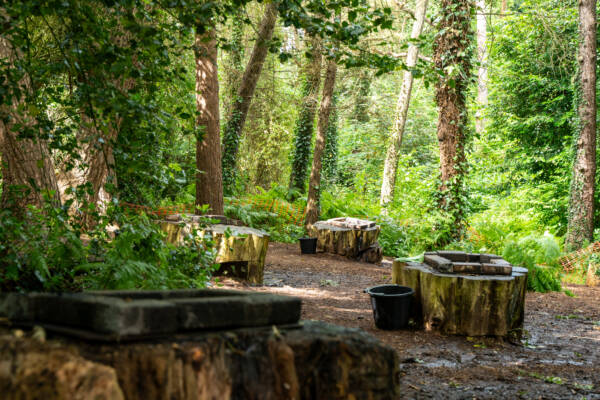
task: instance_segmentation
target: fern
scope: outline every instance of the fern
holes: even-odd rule
[[[517,241],[513,240],[506,243],[503,253],[503,258],[515,265],[521,266],[527,268],[528,272],[528,281],[527,286],[529,290],[538,292],[561,291],[561,271],[558,261],[561,255],[560,247],[556,239],[551,234],[545,234],[540,237],[529,235]]]

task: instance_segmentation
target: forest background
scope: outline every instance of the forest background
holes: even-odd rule
[[[435,94],[436,71],[433,64],[434,39],[439,36],[440,2],[430,2],[421,36],[411,39],[416,2],[397,0],[388,4],[353,2],[330,3],[293,14],[293,1],[285,15],[278,18],[241,136],[233,184],[226,189],[224,214],[268,231],[274,240],[292,242],[304,234],[304,226],[279,208],[305,209],[306,189],[289,185],[295,166],[293,160],[300,147],[315,148],[314,134],[306,144],[297,140],[311,51],[311,37],[317,29],[328,29],[327,20],[341,10],[357,22],[357,32],[339,35],[336,26],[324,34],[325,56],[336,54],[338,66],[323,162],[319,219],[343,216],[375,218],[382,227],[380,242],[387,256],[410,257],[436,247],[503,254],[509,260],[532,269],[552,267],[546,278],[531,284],[540,290],[556,289],[561,272],[558,260],[563,253],[577,129],[578,74],[578,3],[574,0],[504,0],[479,2],[469,17],[473,34],[477,31],[477,18],[485,17],[487,55],[478,55],[475,34],[466,48],[472,56],[472,78],[468,81],[465,192],[460,211],[467,223],[458,237],[453,232],[452,222],[439,206],[440,164],[437,133],[438,115]],[[143,24],[131,23],[141,36],[127,54],[111,53],[118,62],[106,63],[107,54],[89,53],[84,63],[63,65],[72,55],[54,56],[74,47],[57,45],[91,33],[60,24],[62,16],[76,22],[73,9],[90,13],[83,5],[41,13],[35,7],[46,2],[33,2],[22,20],[30,23],[22,37],[29,40],[28,72],[37,71],[38,90],[34,104],[43,104],[53,161],[58,165],[78,147],[72,143],[84,114],[76,110],[85,86],[71,83],[83,71],[94,71],[96,77],[123,74],[136,81],[132,96],[118,98],[108,107],[97,99],[116,94],[89,87],[105,121],[120,112],[122,134],[113,137],[115,178],[111,207],[95,215],[99,222],[91,225],[73,218],[72,203],[58,207],[46,198],[45,212],[30,211],[38,223],[18,215],[3,213],[0,230],[3,240],[0,251],[5,268],[3,287],[59,289],[66,287],[161,287],[202,285],[210,272],[211,243],[196,243],[191,252],[159,244],[161,236],[147,217],[130,214],[124,204],[143,205],[149,210],[196,202],[196,116],[195,63],[192,19],[203,15],[215,28],[218,51],[219,104],[223,139],[244,71],[253,51],[267,3],[219,3],[212,14],[200,8],[191,10],[182,1],[158,17],[146,9],[148,20],[156,24],[143,33]],[[406,65],[405,57],[411,45],[419,48],[418,62],[412,68],[414,82],[400,151],[393,200],[382,209],[380,198],[386,153],[396,118],[396,107]],[[108,7],[108,14],[92,18],[102,36],[124,24],[118,7]],[[487,68],[487,103],[478,102],[477,68]],[[113,239],[106,232],[106,227],[116,223],[122,233]],[[135,277],[159,276],[154,282]],[[83,230],[92,241],[80,240]],[[319,73],[325,77],[325,61]]]

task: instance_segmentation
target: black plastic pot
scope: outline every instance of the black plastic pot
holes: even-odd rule
[[[315,254],[316,252],[317,242],[317,238],[299,238],[301,253],[304,254]]]
[[[374,316],[375,324],[379,329],[394,330],[407,327],[409,319],[411,302],[415,291],[412,288],[404,286],[391,284],[377,286],[364,290],[369,293]]]

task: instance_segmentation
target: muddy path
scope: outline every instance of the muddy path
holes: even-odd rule
[[[363,329],[395,349],[399,355],[403,398],[492,399],[504,398],[541,399],[600,399],[600,288],[590,288],[583,286],[567,286],[576,296],[569,297],[562,293],[527,293],[525,323],[526,337],[520,345],[485,338],[451,337],[415,329],[396,331],[383,331],[375,328],[368,296],[362,292],[364,288],[391,282],[391,260],[385,260],[381,266],[351,261],[339,256],[327,254],[301,255],[297,245],[272,243],[269,247],[265,268],[264,285],[251,287],[230,279],[221,279],[219,285],[298,296],[303,299],[302,318],[324,321],[344,326]]]

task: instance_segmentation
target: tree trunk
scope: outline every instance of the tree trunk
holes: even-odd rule
[[[358,86],[356,94],[356,100],[355,107],[353,112],[354,116],[354,119],[358,122],[364,123],[369,121],[369,116],[368,111],[370,106],[369,102],[369,98],[371,90],[371,85],[372,77],[368,70],[363,70],[358,79]]]
[[[233,108],[225,127],[223,149],[223,184],[225,193],[229,195],[233,192],[235,181],[235,169],[240,138],[254,93],[258,81],[268,52],[269,44],[274,31],[277,15],[278,2],[274,1],[267,5],[259,30],[253,51],[244,73]]]
[[[217,66],[216,34],[213,27],[203,33],[197,33],[195,40],[196,84],[196,99],[198,115],[197,124],[197,133],[199,137],[196,149],[196,206],[209,205],[211,214],[224,214],[221,162],[219,100],[219,88]]]
[[[317,96],[320,83],[321,67],[322,60],[320,39],[312,36],[311,41],[312,51],[311,49],[312,58],[306,69],[305,76],[306,81],[303,90],[303,99],[296,126],[290,180],[290,189],[296,189],[301,193],[305,193],[306,188],[305,184],[313,132],[314,128],[314,119],[318,102]]]
[[[407,113],[409,107],[413,81],[413,75],[411,70],[417,65],[419,47],[411,43],[409,47],[406,62],[407,69],[403,74],[403,80],[397,105],[396,112],[396,118],[393,127],[384,163],[384,170],[380,198],[380,204],[384,209],[393,200],[399,154],[406,122]],[[415,19],[411,34],[411,39],[417,39],[421,34],[425,18],[428,0],[418,0],[415,9]]]
[[[594,205],[596,162],[596,60],[597,56],[596,45],[596,5],[595,0],[579,0],[579,30],[580,34],[579,47],[579,71],[580,99],[578,107],[579,121],[579,136],[577,141],[576,156],[574,162],[568,220],[568,230],[565,242],[566,248],[575,249],[581,248],[585,241],[593,241],[594,221]]]
[[[11,104],[1,104],[0,109],[0,149],[2,176],[2,194],[0,201],[0,208],[10,208],[17,212],[23,211],[27,205],[42,206],[45,192],[49,193],[55,206],[60,206],[60,199],[54,167],[46,141],[42,139],[36,125],[35,117],[27,113],[26,96],[32,92],[32,83],[29,76],[25,75],[17,84],[20,93],[8,93],[8,97],[12,95]],[[3,71],[11,70],[19,51],[14,49],[8,38],[0,36],[0,58],[9,65]],[[25,138],[21,136],[25,134],[34,134],[34,138]]]
[[[95,205],[96,212],[105,213],[106,205],[110,202],[117,184],[114,155],[113,151],[123,122],[123,116],[116,114],[99,115],[103,111],[94,106],[95,98],[88,98],[86,104],[82,107],[80,112],[81,124],[77,136],[79,159],[66,161],[60,168],[58,186],[64,200],[73,196],[66,193],[67,189],[81,187],[87,184],[91,185],[91,192],[85,191],[84,201],[91,205]],[[123,97],[135,87],[135,79],[116,76],[95,76],[93,70],[80,77],[87,86],[102,85],[101,80],[110,81]],[[124,48],[130,45],[130,35],[120,26],[118,33],[112,37],[112,41],[116,47]],[[79,207],[83,209],[82,225],[89,228],[95,224],[95,216],[87,211],[87,206],[83,204]],[[101,125],[104,120],[110,121],[106,129],[102,129]],[[67,170],[66,164],[73,163],[73,168]],[[109,193],[111,189],[113,193]]]
[[[337,157],[338,151],[337,144],[338,114],[337,106],[338,100],[338,93],[334,92],[332,99],[331,109],[326,138],[325,147],[323,158],[323,165],[322,169],[323,173],[323,178],[326,182],[326,184],[332,184],[336,182],[337,170]]]
[[[440,186],[438,192],[438,201],[441,211],[445,214],[444,223],[449,224],[443,228],[450,235],[440,241],[446,241],[460,238],[465,228],[464,211],[466,193],[464,187],[464,178],[466,171],[465,143],[467,139],[467,120],[466,97],[471,76],[471,55],[469,49],[472,38],[471,25],[471,12],[473,5],[472,0],[442,0],[440,7],[441,13],[438,32],[434,44],[434,61],[436,69],[442,74],[436,83],[436,101],[439,114],[437,132],[440,154]]]
[[[322,158],[327,138],[327,133],[332,102],[333,93],[335,85],[337,66],[335,59],[329,59],[327,65],[326,76],[324,82],[322,100],[320,106],[316,142],[314,150],[312,168],[310,177],[306,212],[305,227],[308,227],[318,221],[320,211],[319,203],[321,180]]]
[[[239,8],[234,11],[230,24],[232,30],[229,57],[229,66],[224,72],[226,76],[225,81],[225,91],[226,95],[223,99],[223,107],[224,113],[227,117],[232,114],[233,109],[241,83],[244,71],[243,66],[244,52],[244,22],[243,9]]]
[[[502,0],[501,4],[500,13],[500,14],[504,14],[506,12],[507,8],[507,0]]]
[[[476,115],[476,131],[479,135],[484,131],[486,123],[485,115],[485,111],[488,101],[488,89],[487,84],[488,78],[487,59],[487,47],[486,43],[487,39],[487,22],[485,12],[485,0],[477,0],[477,50],[479,63],[477,81],[477,105],[478,107]]]

